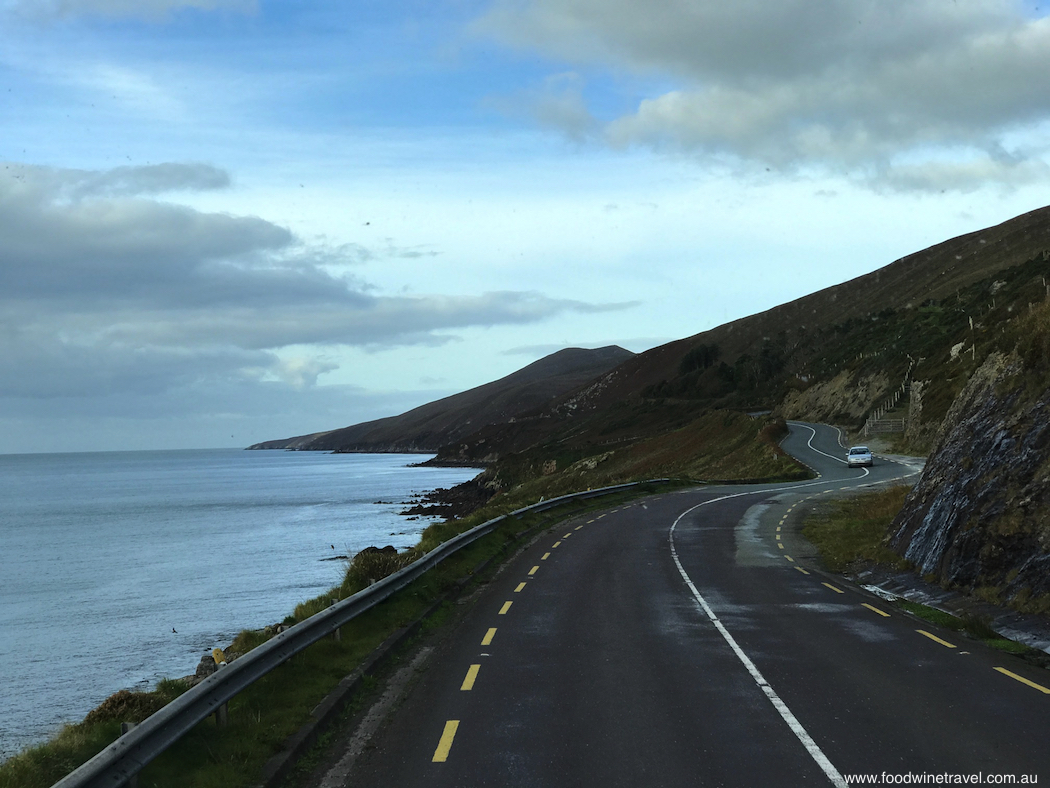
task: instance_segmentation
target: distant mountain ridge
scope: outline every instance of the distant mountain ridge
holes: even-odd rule
[[[593,349],[569,348],[558,351],[496,381],[431,402],[401,414],[333,430],[255,444],[248,449],[282,449],[351,452],[432,452],[486,426],[511,422],[545,406],[554,399],[590,382],[635,355],[617,345]]]

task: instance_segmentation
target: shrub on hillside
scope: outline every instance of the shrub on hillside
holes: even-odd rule
[[[419,555],[415,549],[399,552],[391,547],[380,549],[372,547],[359,552],[349,561],[344,579],[340,589],[340,595],[345,598],[398,571],[416,559]]]

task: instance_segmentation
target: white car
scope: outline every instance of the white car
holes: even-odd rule
[[[849,449],[847,455],[846,459],[848,467],[865,466],[873,466],[873,455],[867,446],[854,446]]]

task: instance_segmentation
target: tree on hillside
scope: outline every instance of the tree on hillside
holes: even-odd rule
[[[695,371],[706,370],[719,360],[721,352],[717,344],[700,344],[688,351],[681,361],[679,369],[679,375],[685,375]]]

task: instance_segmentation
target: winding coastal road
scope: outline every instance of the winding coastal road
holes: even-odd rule
[[[906,783],[903,775],[945,776],[944,784],[999,784],[999,775],[1050,784],[1050,676],[1019,660],[905,615],[868,592],[820,571],[808,543],[794,532],[804,500],[914,475],[918,468],[880,457],[872,469],[847,469],[835,429],[795,423],[783,447],[817,471],[819,479],[797,483],[696,488],[652,497],[565,523],[524,550],[485,588],[428,660],[411,692],[349,769],[332,784],[370,787],[521,786],[694,786],[740,788]]]

